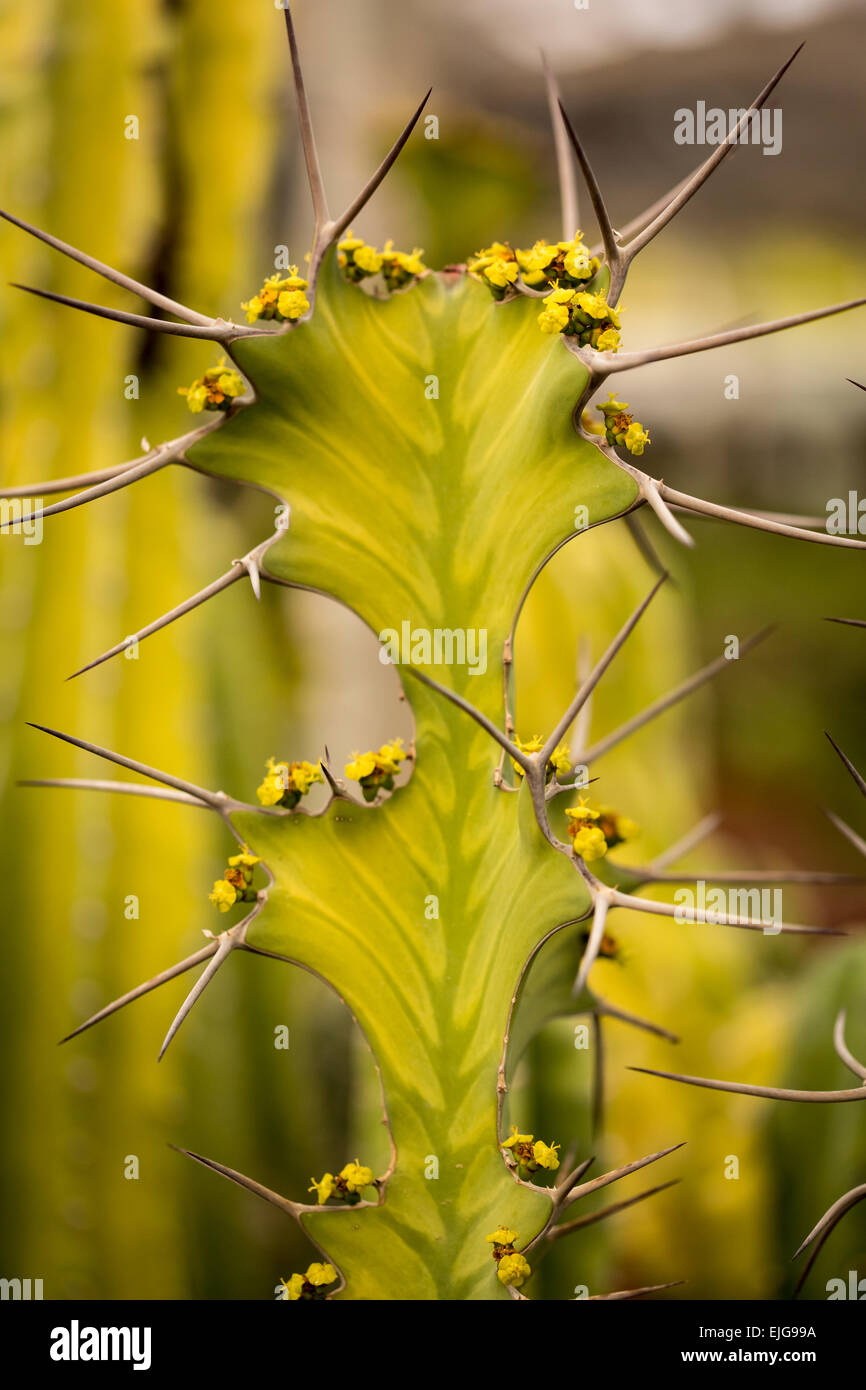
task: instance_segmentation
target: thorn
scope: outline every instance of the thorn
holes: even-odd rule
[[[683,857],[716,830],[722,821],[723,817],[720,812],[713,812],[703,818],[684,836],[650,862],[649,866],[653,871],[663,869],[669,864]]]
[[[611,284],[608,301],[615,308],[618,301],[618,287],[615,288],[614,277],[621,260],[621,254],[599,184],[561,101],[558,102],[559,109],[563,123],[575,153],[583,175],[600,229],[605,256],[611,275]]]
[[[441,685],[410,664],[406,664],[402,669],[423,684],[436,692],[464,711],[504,748],[507,753],[526,770],[530,765],[530,759],[480,711],[463,697]]]
[[[608,1001],[596,995],[595,997],[596,1011],[604,1016],[658,1036],[673,1044],[678,1044],[681,1040],[678,1035],[663,1027],[612,1004]]]
[[[677,1280],[650,1286],[646,1286],[632,1290],[618,1291],[607,1294],[590,1296],[589,1301],[622,1301],[631,1300],[652,1293],[683,1285],[685,1280]]]
[[[38,788],[63,788],[75,790],[90,790],[128,794],[175,802],[204,809],[211,809],[197,797],[184,793],[171,791],[164,788],[154,788],[132,783],[91,779],[27,779],[16,782],[16,786]]]
[[[379,166],[360,192],[341,216],[332,224],[327,227],[327,244],[331,244],[345,231],[374,194],[397,159],[415,127],[432,93],[432,86],[427,92],[407,124]]]
[[[758,530],[821,544],[835,545],[845,548],[866,549],[866,543],[850,536],[830,534],[825,532],[811,530],[774,519],[764,514],[730,508],[682,493],[658,480],[657,484],[660,494],[683,510],[699,515],[730,521]]]
[[[866,856],[866,842],[859,836],[843,821],[827,808],[825,808],[825,813],[830,821],[859,853]]]
[[[851,1072],[866,1082],[866,1068],[851,1052],[846,1043],[845,1037],[846,1011],[843,1007],[839,1012],[834,1026],[833,1041],[835,1052]]]
[[[850,1190],[841,1197],[827,1210],[813,1229],[801,1244],[792,1259],[796,1259],[817,1237],[817,1243],[802,1273],[795,1290],[795,1298],[800,1291],[823,1245],[836,1225],[849,1210],[866,1196],[866,1183]]]
[[[593,371],[603,376],[655,362],[676,358],[764,336],[855,309],[866,303],[866,298],[860,298],[824,308],[741,328],[693,340],[635,352],[597,353],[592,356]],[[667,489],[663,495],[672,495]]]
[[[212,955],[204,970],[186,997],[171,1024],[158,1054],[158,1061],[161,1061],[169,1045],[187,1016],[225,960],[237,944],[231,936],[224,934],[219,937],[217,949]]]
[[[531,756],[544,768],[556,747],[565,736],[575,717],[587,700],[668,576],[664,573],[629,618],[580,688],[571,704],[562,717],[540,752]]]
[[[866,796],[866,782],[854,765],[841,749],[829,733],[825,729],[825,735],[849,773],[857,787],[864,796]]]
[[[62,1045],[135,1000],[200,964],[215,954],[218,948],[218,942],[213,942],[179,963],[159,973],[150,980],[126,993],[104,1007],[61,1039],[58,1045]]]
[[[104,759],[115,763],[179,791],[184,792],[213,807],[222,809],[226,797],[177,778],[141,763],[118,754],[97,745],[32,722],[27,720],[28,726]]]
[[[862,628],[866,627],[866,621],[857,619],[850,619],[831,617],[826,617],[825,621],[831,622],[843,625],[848,625]]]
[[[148,457],[127,466],[120,472],[97,484],[61,501],[41,509],[40,514],[43,518],[71,510],[122,489],[164,468],[174,460],[174,456],[165,454],[160,449]],[[0,532],[4,529],[13,522],[0,523]]]
[[[201,325],[173,322],[114,309],[11,281],[11,286],[49,301],[112,321],[170,335],[225,342],[239,337],[259,335],[255,331],[226,321],[214,320]]]
[[[233,1169],[179,1146],[169,1144],[170,1148],[219,1174],[250,1192],[262,1198],[292,1217],[297,1217],[298,1213],[307,1209],[301,1204],[295,1203]]]
[[[679,1143],[647,1156],[604,1174],[599,1177],[572,1189],[567,1198],[561,1205],[568,1206],[574,1202],[619,1180],[644,1167],[654,1163],[685,1146],[685,1141]]]
[[[595,900],[594,915],[587,943],[584,949],[572,991],[572,996],[578,998],[582,992],[591,969],[597,957],[602,942],[609,905],[608,897],[603,893],[599,893]]]
[[[568,137],[561,110],[561,98],[558,84],[546,55],[542,49],[541,59],[546,85],[551,124],[555,149],[560,197],[563,240],[572,240],[579,225],[578,194],[570,154]]]
[[[151,446],[149,441],[146,436],[142,436],[140,443],[142,449],[145,453],[149,453],[151,450]]]
[[[706,924],[759,931],[765,934],[805,934],[817,936],[843,936],[848,934],[840,929],[822,928],[786,923],[771,923],[747,917],[701,909],[691,912],[679,906],[630,895],[611,888],[609,894],[612,905],[620,907],[675,919],[681,924],[689,925]]]
[[[685,698],[718,674],[735,664],[723,655],[701,669],[665,695],[656,700],[645,709],[620,726],[603,739],[579,755],[578,761],[585,764],[597,759],[648,723]],[[740,647],[741,656],[762,642],[777,628],[772,623],[745,640]]]
[[[657,1194],[679,1184],[680,1179],[673,1179],[615,1203],[559,1226],[552,1226],[548,1233],[548,1239],[555,1240],[603,1220],[644,1201]]]
[[[191,323],[209,325],[214,324],[214,319],[199,313],[103,263],[63,241],[6,211],[0,209],[0,217],[107,279],[136,294],[153,304]]]
[[[317,233],[329,220],[328,206],[321,171],[292,15],[287,0],[283,6],[291,59],[293,78],[298,109],[300,130],[307,174],[314,210]]]
[[[703,1088],[739,1094],[798,1102],[831,1103],[862,1100],[866,1099],[866,1088],[830,1091],[816,1091],[756,1086],[704,1078],[633,1066],[629,1070]]]

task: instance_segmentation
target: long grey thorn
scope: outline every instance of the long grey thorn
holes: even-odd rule
[[[762,1086],[704,1078],[641,1067],[630,1067],[629,1070],[702,1088],[758,1097],[810,1103],[834,1103],[866,1100],[866,1087],[828,1091],[818,1091]]]
[[[211,325],[216,321],[211,317],[200,313],[104,263],[47,232],[0,208],[0,217],[108,280],[192,324]]]
[[[182,1003],[167,1032],[158,1055],[158,1061],[161,1061],[170,1043],[197,1001],[238,942],[229,932],[219,935],[217,949],[211,956],[205,968]]]
[[[343,233],[366,204],[378,188],[397,159],[415,127],[432,93],[432,86],[427,92],[408,122],[376,170],[356,197],[341,216],[336,219],[328,228],[327,244],[331,244]]]
[[[616,306],[619,296],[618,292],[625,277],[624,272],[621,273],[622,261],[619,245],[596,177],[564,107],[560,100],[559,109],[563,123],[583,174],[600,230],[605,258],[610,272],[610,284],[607,294],[608,303]]]
[[[843,548],[866,549],[866,542],[849,536],[831,534],[774,520],[766,515],[728,507],[686,494],[669,487],[661,480],[654,480],[663,500],[679,505],[683,509],[694,514],[733,522],[769,533],[821,544],[837,545]]]
[[[686,925],[708,924],[760,931],[774,935],[781,933],[826,936],[847,935],[844,931],[832,928],[823,928],[787,923],[771,923],[748,917],[708,910],[687,910],[669,903],[659,902],[624,893],[616,889],[608,889],[612,905],[646,913],[673,918]]]
[[[709,870],[685,872],[656,872],[638,867],[628,866],[627,872],[641,883],[685,883],[699,880],[716,883],[785,883],[810,885],[848,885],[863,882],[863,875],[826,871],[794,870]],[[624,865],[616,864],[617,869],[624,869]]]
[[[732,665],[732,661],[723,655],[707,665],[650,705],[579,755],[578,761],[585,764],[597,759],[642,727],[688,696],[714,677]],[[776,625],[769,625],[742,642],[740,649],[741,656],[764,640],[774,631]]]
[[[642,1017],[624,1009],[595,994],[594,996],[596,1012],[606,1017],[660,1037],[673,1044],[677,1044],[681,1041],[679,1036],[671,1031]]]
[[[10,282],[11,286],[52,302],[112,321],[169,335],[217,341],[226,343],[241,337],[260,336],[261,331],[221,319],[215,319],[204,325],[180,323],[109,308],[98,304],[15,282]]]
[[[825,808],[825,813],[832,823],[860,854],[866,856],[866,841],[861,837],[850,827],[830,810]]]
[[[716,831],[723,819],[721,812],[713,812],[704,817],[683,836],[649,862],[648,867],[654,871],[663,869],[684,856]]]
[[[60,1040],[60,1044],[67,1042],[137,999],[202,963],[215,955],[219,946],[218,941],[213,940],[209,944],[185,959],[161,972],[148,981],[134,988],[105,1006]]]
[[[638,351],[594,352],[579,348],[574,350],[599,377],[657,362],[680,357],[768,335],[858,308],[866,303],[863,297],[824,308],[740,328],[691,340]]]
[[[610,904],[607,894],[603,890],[598,892],[595,899],[593,919],[587,942],[583,952],[572,990],[573,997],[579,997],[585,985],[591,969],[596,959],[603,940],[606,920]]]
[[[811,1243],[817,1239],[817,1243],[812,1251],[795,1289],[794,1298],[799,1294],[824,1244],[832,1231],[848,1210],[866,1197],[866,1184],[862,1184],[850,1190],[831,1205],[802,1243],[792,1258],[796,1259]]]
[[[845,1038],[845,1028],[847,1011],[843,1007],[837,1016],[834,1027],[833,1038],[834,1049],[839,1057],[852,1073],[856,1075],[866,1082],[866,1067],[854,1055],[847,1046]]]
[[[622,277],[617,286],[620,290],[631,262],[634,258],[677,214],[703,185],[721,162],[728,156],[738,141],[740,134],[752,119],[753,114],[761,109],[804,46],[802,42],[765,86],[726,138],[687,180],[661,211],[623,248],[620,269]],[[611,277],[613,285],[613,268]]]
[[[649,1294],[684,1285],[685,1280],[676,1280],[649,1286],[645,1286],[630,1290],[622,1290],[600,1295],[591,1295],[587,1301],[630,1301]],[[583,1301],[578,1298],[571,1301]]]
[[[131,759],[95,744],[33,722],[28,721],[28,726],[90,753],[156,781],[197,798],[201,802],[221,811],[233,803],[224,793],[215,793],[135,760]]]
[[[301,1212],[314,1210],[302,1204],[294,1202],[235,1170],[180,1146],[170,1144],[170,1148],[221,1175],[248,1191],[262,1198],[285,1213],[296,1219]]]
[[[0,488],[0,498],[32,497],[89,487],[117,476],[130,467],[129,462],[63,478],[33,482],[23,486]]]
[[[583,1228],[604,1220],[665,1190],[677,1185],[681,1179],[672,1179],[643,1191],[633,1196],[611,1204],[596,1211],[549,1229],[544,1237],[547,1241],[552,1242]]]
[[[291,59],[293,79],[298,109],[302,146],[315,217],[316,239],[321,229],[330,221],[326,194],[318,154],[294,25],[288,0],[284,1],[283,8]]]
[[[697,170],[680,180],[662,196],[621,228],[617,230],[618,239],[622,242],[641,230],[661,212],[665,209],[677,194],[686,187]],[[594,256],[601,255],[604,248],[600,242],[590,248],[590,254]],[[703,166],[699,164],[698,169]]]
[[[866,781],[851,761],[835,741],[829,732],[825,731],[825,735],[833,748],[846,768],[855,784],[862,794],[866,797]]]
[[[89,790],[133,795],[174,802],[203,809],[210,809],[199,797],[163,788],[148,787],[133,783],[95,779],[63,778],[27,779],[18,781],[16,785],[21,787],[44,788],[62,788],[74,790]]]
[[[556,157],[561,209],[561,223],[563,240],[572,240],[578,228],[579,210],[577,186],[570,154],[567,128],[563,119],[561,97],[558,83],[545,52],[541,50],[541,58],[545,79],[548,103]]]
[[[845,618],[827,617],[825,621],[862,628],[866,628],[866,620]]]
[[[554,750],[563,739],[575,718],[637,624],[667,578],[666,573],[660,577],[644,600],[639,604],[580,687],[571,703],[547,740],[541,751],[530,756],[544,770]]]
[[[66,678],[71,680],[91,670],[194,610],[244,577],[249,575],[256,598],[261,597],[260,581],[262,576],[260,567],[261,562],[269,547],[286,532],[288,524],[288,511],[281,515],[281,523],[274,532],[245,556],[233,561],[231,568],[218,578],[189,598],[135,633],[130,635]]]
[[[140,458],[123,466],[120,472],[61,501],[41,509],[40,516],[46,517],[68,511],[124,488],[139,480],[156,472],[178,460],[184,450],[214,428],[214,424],[209,423],[179,438],[156,446]],[[6,522],[0,525],[0,530],[13,523]]]
[[[412,677],[439,694],[461,709],[478,724],[527,772],[532,768],[532,758],[541,755],[526,755],[490,720],[479,710],[461,696],[432,679],[410,664],[403,668]]]
[[[563,1173],[556,1183],[554,1189],[558,1196],[562,1196],[569,1192],[580,1179],[585,1174],[595,1161],[594,1155],[584,1160],[571,1171]]]
[[[610,1171],[571,1189],[559,1205],[563,1210],[577,1201],[635,1172],[664,1158],[683,1147],[686,1141],[681,1142]]]

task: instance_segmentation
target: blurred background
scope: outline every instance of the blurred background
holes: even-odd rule
[[[317,758],[326,739],[335,760],[408,729],[392,674],[377,662],[375,639],[350,615],[315,595],[266,592],[260,605],[241,584],[124,658],[66,685],[68,673],[214,578],[270,528],[271,502],[175,469],[47,523],[41,546],[0,541],[0,700],[3,714],[2,1275],[44,1279],[46,1298],[262,1298],[311,1256],[307,1241],[277,1212],[182,1159],[170,1142],[210,1155],[295,1198],[325,1169],[375,1152],[376,1102],[372,1065],[340,1007],[313,977],[237,953],[157,1066],[157,1048],[190,980],[176,981],[60,1049],[56,1041],[101,1005],[198,948],[214,919],[205,895],[222,868],[228,838],[194,810],[131,798],[17,788],[22,776],[110,776],[96,760],[25,727],[28,719],[77,734],[200,783],[252,797],[266,756]],[[538,49],[547,51],[613,212],[624,223],[685,175],[707,151],[673,143],[677,107],[744,107],[803,37],[808,43],[778,92],[785,119],[781,154],[741,147],[635,266],[624,297],[626,345],[633,348],[807,309],[864,293],[862,5],[666,0],[459,0],[297,0],[296,15],[332,206],[348,203],[430,83],[439,140],[416,137],[356,228],[369,241],[423,246],[430,266],[461,260],[496,237],[521,245],[559,232],[555,169]],[[574,1018],[549,1024],[523,1060],[521,1124],[598,1157],[598,1171],[683,1139],[689,1142],[652,1180],[680,1177],[678,1187],[560,1244],[530,1290],[547,1298],[682,1278],[681,1297],[772,1298],[791,1292],[790,1255],[829,1203],[866,1176],[866,1119],[862,1106],[793,1107],[681,1088],[627,1071],[634,1064],[776,1084],[848,1086],[830,1041],[837,1008],[847,1004],[851,1047],[866,1056],[862,889],[784,889],[786,919],[848,928],[849,937],[807,942],[622,915],[614,924],[622,960],[597,965],[594,982],[607,997],[677,1031],[679,1047],[609,1024],[604,1134],[590,1148],[590,1059],[573,1047]],[[6,1],[0,5],[1,205],[201,309],[230,316],[259,284],[281,242],[301,261],[311,232],[281,16],[271,0],[214,7],[199,0]],[[863,832],[862,802],[822,735],[826,727],[862,767],[864,634],[822,619],[866,616],[861,557],[857,555],[696,520],[697,550],[687,554],[647,524],[673,580],[595,700],[599,736],[722,651],[725,639],[777,623],[775,635],[716,682],[600,762],[600,793],[644,828],[629,858],[650,858],[711,810],[723,813],[721,831],[688,861],[695,868],[817,868],[856,872],[863,863],[826,820],[826,805]],[[729,504],[824,516],[827,501],[862,485],[866,402],[846,378],[866,381],[863,319],[855,313],[788,334],[641,370],[616,382],[652,435],[649,467],[673,486]],[[189,427],[177,390],[212,363],[208,348],[87,318],[0,288],[0,434],[4,482],[15,484],[109,466]],[[598,652],[653,580],[625,529],[614,525],[561,550],[536,587],[517,633],[518,721],[525,734],[548,728],[571,693],[581,636]],[[138,310],[135,302],[4,223],[0,238],[3,278]],[[828,1278],[866,1269],[866,1207],[857,1208],[831,1239],[807,1288],[821,1298]],[[272,1045],[278,1024],[291,1030],[287,1052]]]

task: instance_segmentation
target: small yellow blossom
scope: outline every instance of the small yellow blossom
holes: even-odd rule
[[[570,752],[565,744],[560,744],[555,747],[548,760],[545,773],[545,778],[548,782],[555,776],[568,773],[571,767]],[[524,741],[515,734],[515,744],[522,753],[532,754],[541,751],[544,745],[544,741],[540,735],[533,735],[531,739]],[[518,778],[523,778],[524,770],[515,759],[510,760]]]
[[[315,1178],[311,1178],[311,1186],[308,1191],[317,1193],[317,1201],[318,1205],[324,1205],[334,1193],[335,1189],[335,1179],[333,1174],[329,1173],[325,1173],[322,1179],[317,1181]]]
[[[503,1147],[508,1148],[513,1148],[519,1145],[532,1144],[534,1137],[532,1134],[519,1134],[517,1126],[511,1126],[511,1133],[508,1139],[503,1142]]]
[[[514,251],[508,243],[494,242],[491,246],[483,249],[467,262],[467,272],[482,279],[491,291],[496,299],[501,299],[518,278],[520,268]]]
[[[307,794],[313,784],[325,782],[319,765],[315,765],[305,760],[290,763],[284,762],[277,763],[274,758],[268,757],[265,777],[257,789],[257,795],[261,804],[267,806],[281,805],[290,809],[294,808],[302,797]]]
[[[228,862],[230,866],[235,867],[240,866],[244,868],[250,868],[261,862],[259,858],[251,854],[247,846],[243,845],[240,853],[234,856],[229,857]]]
[[[365,800],[372,801],[380,788],[390,791],[394,784],[394,776],[399,773],[400,765],[408,756],[402,747],[402,739],[398,738],[383,744],[379,750],[362,753],[354,752],[351,761],[345,765],[346,776],[351,780],[359,782]]]
[[[362,1191],[367,1187],[373,1184],[373,1173],[370,1168],[359,1164],[357,1161],[348,1164],[341,1170],[340,1177],[345,1183],[347,1190],[351,1193],[356,1193]]]
[[[610,808],[592,809],[587,805],[585,797],[581,796],[579,806],[565,810],[568,821],[567,832],[572,840],[574,853],[587,862],[602,858],[608,851],[638,833],[638,827],[629,818],[621,816]]]
[[[646,446],[650,441],[649,434],[638,421],[633,421],[626,431],[624,443],[629,452],[635,455],[642,455]]]
[[[603,834],[597,827],[591,826],[582,828],[576,827],[572,836],[574,854],[588,863],[603,857],[607,851],[607,844]]]
[[[555,1144],[549,1146],[539,1140],[533,1144],[533,1157],[535,1162],[539,1167],[554,1171],[559,1168],[559,1160],[557,1151],[560,1146]]]
[[[379,273],[382,268],[382,257],[375,247],[354,236],[350,230],[338,244],[337,252],[338,264],[346,277],[354,284]]]
[[[518,1253],[511,1253],[503,1256],[498,1263],[497,1276],[502,1285],[518,1288],[531,1276],[531,1268],[524,1256]]]
[[[309,287],[309,281],[298,274],[298,267],[292,265],[287,276],[278,272],[267,279],[258,294],[242,304],[249,323],[254,323],[260,318],[268,320],[295,321],[303,316],[311,307],[305,292]]]
[[[428,268],[422,262],[423,251],[419,248],[414,248],[410,254],[393,250],[393,243],[390,239],[385,244],[382,254],[382,274],[387,287],[392,291],[403,288],[414,279],[426,273]]]
[[[233,368],[225,366],[226,359],[222,358],[216,367],[209,369],[189,387],[178,388],[178,394],[186,396],[188,408],[192,413],[200,413],[205,410],[212,411],[216,410],[225,411],[231,408],[232,401],[244,393],[245,383],[239,373]]]
[[[327,1287],[336,1282],[338,1277],[335,1268],[328,1262],[315,1262],[310,1264],[304,1276],[295,1272],[288,1280],[280,1281],[286,1292],[286,1301],[305,1301],[322,1300],[327,1296],[326,1291]]]
[[[582,234],[579,230],[571,241],[563,240],[552,244],[540,239],[529,249],[517,249],[515,253],[525,284],[533,289],[556,283],[577,287],[592,279],[600,267],[600,261],[592,256],[582,239]]]
[[[209,900],[222,912],[227,912],[235,903],[238,895],[235,887],[225,879],[221,879],[214,882],[213,890],[209,895]]]
[[[485,1237],[486,1242],[496,1245],[507,1246],[511,1246],[518,1237],[517,1232],[513,1231],[506,1227],[500,1226],[496,1231],[490,1234]]]
[[[608,401],[596,407],[604,419],[604,432],[608,443],[612,446],[624,446],[631,454],[639,455],[643,453],[646,446],[650,441],[650,436],[639,421],[635,421],[629,412],[627,403],[617,399],[614,393],[610,393]]]

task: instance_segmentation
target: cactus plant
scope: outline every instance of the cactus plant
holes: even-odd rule
[[[638,353],[621,348],[620,296],[633,259],[673,219],[732,150],[744,121],[768,100],[793,58],[768,82],[736,127],[687,180],[617,234],[591,166],[547,73],[563,197],[561,240],[518,249],[500,241],[437,273],[426,268],[421,252],[370,247],[353,228],[415,129],[426,97],[362,191],[337,218],[329,211],[291,13],[283,6],[315,225],[308,265],[278,265],[244,304],[245,324],[191,309],[6,212],[8,221],[154,306],[163,317],[131,313],[36,289],[33,294],[140,329],[213,343],[220,356],[180,390],[197,421],[193,428],[123,465],[5,492],[4,497],[72,493],[42,510],[45,517],[94,501],[173,464],[253,487],[275,500],[274,530],[203,590],[88,663],[79,677],[247,577],[257,599],[264,583],[312,589],[347,605],[379,636],[382,658],[397,666],[414,716],[414,739],[357,753],[342,772],[303,749],[277,750],[264,772],[250,767],[248,800],[210,789],[71,735],[44,731],[158,784],[89,783],[213,811],[234,841],[210,901],[231,922],[197,952],[109,1004],[75,1030],[74,1036],[151,990],[199,966],[203,969],[169,1028],[160,1057],[218,970],[238,950],[296,964],[328,983],[351,1012],[375,1057],[392,1160],[378,1176],[358,1156],[340,1155],[307,1194],[282,1195],[210,1157],[189,1156],[297,1219],[321,1256],[282,1283],[288,1299],[525,1299],[534,1268],[552,1242],[582,1228],[573,1204],[674,1151],[676,1144],[585,1181],[589,1160],[562,1162],[559,1136],[525,1133],[508,1095],[521,1048],[548,1017],[563,1012],[618,1016],[589,983],[616,908],[671,918],[674,909],[638,891],[663,879],[676,850],[647,867],[626,867],[610,857],[631,834],[625,810],[589,795],[589,772],[605,751],[725,667],[717,661],[600,742],[590,743],[585,718],[590,698],[664,581],[664,574],[580,683],[573,699],[546,737],[516,728],[512,685],[517,622],[529,588],[555,551],[590,528],[623,520],[646,545],[639,512],[647,506],[679,542],[693,544],[681,517],[709,517],[822,544],[863,549],[864,542],[779,517],[724,507],[672,488],[640,467],[651,433],[614,394],[592,409],[598,392],[616,372],[768,334],[857,307],[862,299]],[[589,248],[579,232],[571,150],[583,174],[601,231],[601,245]],[[762,932],[762,920],[709,910],[685,921]],[[316,780],[329,786],[325,809],[309,814],[303,800]],[[641,1288],[593,1295],[619,1299],[653,1291]],[[666,1031],[619,1011],[625,1023]]]

